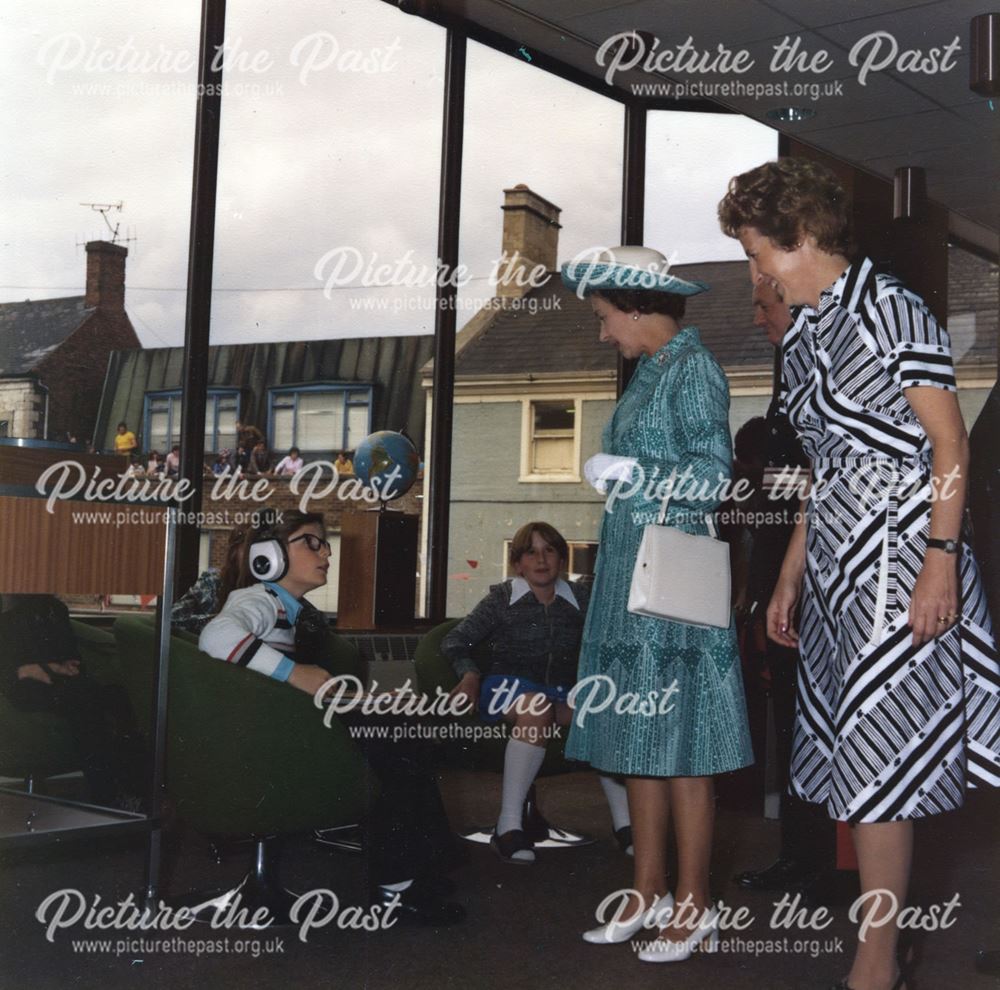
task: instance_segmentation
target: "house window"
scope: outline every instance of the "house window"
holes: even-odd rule
[[[578,425],[580,420],[579,399],[558,399],[528,400],[523,401],[521,481],[579,481],[580,446]]]
[[[569,557],[567,575],[569,580],[588,584],[593,583],[598,543],[589,541],[568,541]],[[503,573],[505,579],[515,576],[515,571],[509,561],[512,540],[508,539],[503,542]]]
[[[277,452],[296,446],[306,455],[328,457],[342,450],[354,450],[371,431],[371,411],[372,389],[368,387],[327,386],[323,385],[289,389],[273,389],[269,396],[271,448]]]
[[[143,438],[146,451],[156,450],[164,453],[180,442],[181,424],[181,391],[147,393],[145,401]],[[235,425],[239,417],[239,392],[234,390],[210,390],[207,395],[205,413],[205,451],[215,453],[224,448],[234,449],[236,445]]]

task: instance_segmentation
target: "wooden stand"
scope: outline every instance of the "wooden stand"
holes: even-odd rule
[[[337,629],[367,629],[410,626],[414,620],[416,589],[418,517],[400,512],[370,510],[358,512],[345,512],[341,519],[339,595],[337,617]]]

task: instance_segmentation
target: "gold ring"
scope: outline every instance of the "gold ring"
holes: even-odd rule
[[[948,622],[949,621],[947,617],[938,617],[937,621],[939,625],[940,624],[944,624]]]

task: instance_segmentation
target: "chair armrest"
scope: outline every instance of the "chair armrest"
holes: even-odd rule
[[[207,656],[186,640],[173,636],[170,650],[167,725],[167,790],[180,815],[201,832],[217,834],[262,834],[299,831],[358,821],[366,812],[373,793],[367,766],[342,723],[334,717],[326,727],[323,712],[315,708],[311,697],[281,682]],[[156,632],[124,618],[114,624],[121,648],[129,653],[129,662],[146,669],[150,689]]]

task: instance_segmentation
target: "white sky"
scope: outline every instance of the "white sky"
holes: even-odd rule
[[[275,7],[250,0],[229,0],[226,35],[231,51],[224,95],[214,285],[213,297],[214,343],[431,332],[433,289],[337,288],[327,294],[314,269],[325,254],[343,248],[364,262],[395,265],[411,257],[413,277],[434,266],[445,32],[376,0],[303,0]],[[145,347],[182,343],[192,167],[199,2],[154,3],[149,0],[7,0],[0,13],[0,71],[6,93],[0,104],[0,126],[6,137],[1,183],[2,302],[82,294],[86,255],[76,243],[108,235],[100,217],[79,203],[124,201],[124,212],[110,215],[138,238],[129,245],[126,305]],[[491,295],[485,279],[500,254],[502,189],[522,182],[562,208],[561,260],[584,248],[619,242],[623,110],[617,103],[548,75],[523,61],[469,44],[461,239],[462,262],[474,278],[461,295],[468,306]],[[776,155],[776,133],[743,117],[656,113],[648,128],[646,242],[683,263],[742,258],[739,245],[719,234],[714,211],[729,176]],[[381,300],[388,309],[357,309]]]

